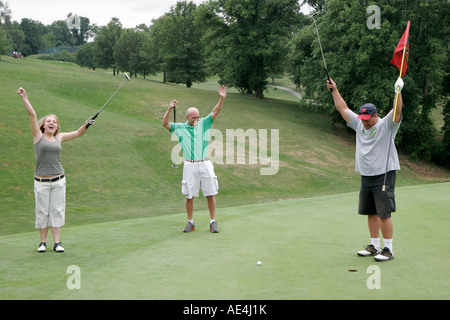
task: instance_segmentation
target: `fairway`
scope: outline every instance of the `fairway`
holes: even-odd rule
[[[160,123],[170,101],[175,98],[179,101],[177,119],[190,107],[198,107],[202,115],[207,115],[218,101],[218,84],[214,82],[196,84],[190,89],[175,84],[163,84],[157,77],[133,79],[122,88],[83,138],[64,145],[61,157],[67,177],[66,225],[62,229],[61,240],[66,252],[59,254],[51,250],[53,244],[51,231],[47,239],[48,251],[38,255],[39,233],[34,227],[34,205],[33,178],[35,163],[29,120],[17,90],[21,85],[25,88],[39,117],[49,113],[57,113],[64,131],[75,130],[89,117],[95,114],[122,82],[124,77],[114,77],[107,71],[90,71],[69,63],[42,61],[32,57],[19,61],[3,55],[0,64],[0,84],[4,93],[0,105],[0,148],[3,152],[0,164],[0,249],[0,300],[30,299],[71,300],[80,299],[223,300],[398,299],[450,299],[448,242],[450,174],[447,170],[423,163],[415,163],[402,156],[396,185],[397,213],[393,214],[395,260],[383,263],[357,256],[356,252],[369,242],[366,218],[356,215],[360,177],[354,168],[355,148],[354,137],[332,128],[330,116],[301,108],[295,97],[284,91],[271,89],[263,100],[229,90],[224,108],[212,127],[225,137],[227,130],[279,131],[279,170],[275,175],[263,176],[260,170],[266,165],[249,163],[250,147],[246,149],[247,163],[216,163],[215,168],[220,187],[217,203],[218,234],[209,233],[209,216],[206,199],[196,199],[194,215],[196,231],[187,235],[182,232],[186,222],[184,199],[180,192],[183,169],[173,170],[170,156],[174,143]],[[377,275],[380,289],[369,289],[368,278]],[[376,267],[377,274],[366,273]]]
[[[196,213],[196,231],[187,235],[181,232],[185,222],[185,213],[101,223],[63,228],[63,242],[66,252],[61,254],[51,251],[41,254],[37,253],[38,236],[36,232],[1,236],[2,260],[0,267],[0,299],[129,299],[230,300],[353,299],[450,299],[450,259],[445,250],[450,240],[449,232],[450,182],[425,185],[401,187],[396,191],[398,212],[393,215],[395,260],[378,264],[371,258],[360,258],[355,254],[367,241],[366,218],[357,215],[357,192],[223,208],[218,197],[218,209],[219,235],[208,232],[208,211]],[[369,289],[367,283],[372,271],[367,272],[372,265],[379,268],[379,289]],[[70,265],[79,268],[79,289],[68,289],[67,282],[72,273]],[[257,267],[257,261],[262,261],[262,265]]]

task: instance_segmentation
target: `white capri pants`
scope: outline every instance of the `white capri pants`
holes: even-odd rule
[[[62,227],[65,223],[65,212],[66,180],[65,177],[55,182],[42,182],[34,181],[34,187],[36,207],[35,212],[36,217],[35,224],[36,228],[41,229],[49,227]]]
[[[219,187],[218,186],[218,181],[214,171],[214,168],[210,160],[206,160],[201,162],[194,162],[194,163],[187,161],[184,162],[183,173],[182,190],[182,194],[188,199],[192,199],[194,197],[199,197],[199,190],[201,189],[203,196],[214,196],[218,194]]]

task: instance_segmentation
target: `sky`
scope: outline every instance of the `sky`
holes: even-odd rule
[[[12,13],[12,20],[19,22],[24,18],[26,18],[41,22],[45,25],[49,25],[55,21],[60,20],[66,20],[69,13],[76,15],[85,17],[90,19],[90,23],[100,26],[106,26],[112,17],[118,17],[124,28],[133,28],[142,23],[150,25],[152,20],[158,18],[168,12],[172,6],[176,4],[179,0],[51,0],[3,0],[3,2],[7,2]],[[190,0],[198,5],[206,1],[204,0]],[[307,9],[305,13],[310,13]]]

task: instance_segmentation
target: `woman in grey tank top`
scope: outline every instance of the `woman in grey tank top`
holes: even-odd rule
[[[36,113],[28,99],[26,92],[23,88],[19,88],[17,92],[22,98],[30,119],[31,133],[32,131],[36,161],[36,165],[34,187],[36,206],[36,216],[35,225],[40,231],[40,244],[38,248],[38,252],[46,252],[46,240],[49,226],[51,227],[54,243],[54,250],[57,252],[65,252],[60,241],[60,229],[65,223],[65,200],[66,184],[64,170],[60,160],[61,144],[66,141],[72,140],[85,134],[87,130],[86,124],[94,124],[95,120],[89,119],[76,131],[65,133],[60,132],[59,119],[54,115],[48,115],[38,121]]]

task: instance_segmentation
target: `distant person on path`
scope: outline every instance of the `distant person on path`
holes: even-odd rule
[[[53,249],[57,252],[65,252],[60,241],[60,229],[65,223],[65,204],[66,184],[65,173],[60,161],[61,143],[67,141],[80,137],[86,133],[86,124],[94,124],[95,120],[89,119],[76,131],[68,133],[61,133],[59,121],[56,115],[48,115],[38,121],[36,113],[28,99],[25,89],[19,88],[17,92],[22,98],[29,116],[34,146],[36,161],[34,184],[35,200],[35,225],[40,231],[40,243],[38,248],[38,252],[46,252],[46,240],[49,226],[51,227],[53,236],[54,244]]]
[[[356,169],[361,175],[361,183],[358,213],[362,215],[367,215],[371,244],[366,246],[364,250],[356,252],[360,256],[374,256],[375,261],[386,261],[395,258],[392,244],[393,238],[393,225],[390,213],[396,210],[394,193],[396,177],[396,170],[400,170],[399,160],[394,141],[402,120],[402,99],[401,92],[404,82],[400,77],[395,84],[395,94],[399,96],[395,117],[392,110],[383,118],[379,117],[375,106],[369,102],[361,106],[358,115],[350,110],[340,94],[336,84],[333,80],[327,81],[327,90],[332,90],[332,94],[336,108],[346,122],[356,133],[356,146],[355,165]],[[386,191],[383,190],[389,144],[391,144],[386,179]],[[382,232],[384,247],[381,251],[379,230]],[[400,88],[398,93],[396,87]]]
[[[188,221],[183,232],[190,232],[195,230],[195,226],[193,218],[194,198],[199,196],[199,189],[201,188],[202,194],[207,198],[210,215],[210,231],[214,233],[219,232],[215,218],[215,214],[216,204],[215,197],[218,193],[218,182],[215,174],[213,165],[208,157],[208,150],[210,134],[210,128],[216,118],[222,109],[226,98],[226,88],[222,85],[218,91],[220,97],[219,101],[210,114],[204,118],[200,118],[199,110],[195,108],[188,108],[186,115],[187,122],[183,123],[177,123],[169,122],[171,109],[175,108],[178,102],[174,100],[170,103],[169,107],[164,116],[162,122],[162,126],[171,132],[175,132],[180,142],[185,160],[183,168],[182,193],[187,198],[185,203]]]

